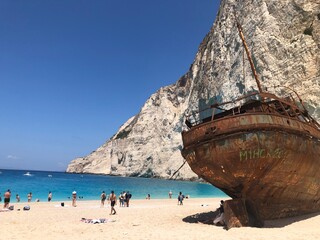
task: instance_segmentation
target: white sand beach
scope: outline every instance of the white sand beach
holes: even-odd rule
[[[100,201],[77,201],[77,207],[71,207],[71,202],[65,202],[65,206],[61,207],[60,202],[11,203],[14,207],[14,211],[0,212],[1,239],[114,239],[189,239],[217,239],[232,240],[236,239],[275,240],[316,240],[320,239],[320,214],[313,214],[305,216],[266,222],[264,228],[253,228],[249,227],[233,228],[227,231],[220,227],[213,225],[211,219],[221,199],[184,199],[184,206],[178,206],[175,197],[174,199],[148,200],[132,200],[130,208],[116,206],[117,215],[110,215],[110,205],[100,209]],[[82,222],[81,218],[98,219],[103,218],[108,219],[106,223],[95,224]],[[30,205],[30,211],[23,211],[24,205]]]

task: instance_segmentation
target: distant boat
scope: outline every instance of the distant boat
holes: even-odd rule
[[[27,176],[32,176],[34,175],[30,174],[30,172],[28,172],[22,175]]]
[[[52,178],[51,177],[53,176],[49,174],[48,177]]]

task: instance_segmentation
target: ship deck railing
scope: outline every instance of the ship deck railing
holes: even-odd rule
[[[316,120],[311,117],[306,109],[303,104],[299,97],[299,101],[296,101],[291,94],[283,98],[280,98],[273,94],[264,92],[262,93],[258,92],[254,92],[240,97],[235,100],[219,103],[215,103],[206,108],[199,111],[194,112],[186,117],[185,123],[189,129],[195,126],[203,123],[212,121],[223,118],[237,115],[242,114],[253,113],[257,113],[272,114],[284,116],[291,119],[295,119],[301,122],[307,123],[320,130],[320,124]],[[207,117],[201,117],[202,113],[211,111],[211,114]],[[229,109],[225,109],[225,107],[232,104],[236,106]]]

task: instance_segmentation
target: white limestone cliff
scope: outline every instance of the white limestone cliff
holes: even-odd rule
[[[109,141],[87,156],[73,160],[67,168],[67,172],[106,174],[126,176],[136,176],[168,178],[185,162],[180,153],[182,148],[181,131],[185,128],[184,121],[184,115],[198,109],[200,105],[219,100],[231,100],[243,94],[257,89],[247,60],[243,61],[243,49],[235,23],[235,14],[241,24],[258,73],[263,85],[268,91],[280,94],[283,89],[273,87],[280,85],[295,89],[305,102],[309,111],[316,120],[320,121],[320,1],[288,0],[222,0],[219,12],[212,28],[202,42],[189,71],[174,84],[162,88],[152,95],[143,106],[139,114],[129,119]],[[179,179],[193,179],[197,178],[186,163],[176,176]]]

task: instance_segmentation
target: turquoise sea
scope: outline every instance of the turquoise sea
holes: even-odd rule
[[[6,190],[10,188],[12,195],[12,202],[15,202],[15,195],[19,194],[22,202],[27,202],[27,193],[32,192],[32,201],[38,199],[41,201],[47,201],[48,192],[51,191],[53,194],[53,201],[63,201],[68,200],[72,192],[76,191],[79,197],[84,200],[99,200],[101,192],[104,191],[108,194],[113,189],[117,195],[123,191],[129,191],[132,195],[133,199],[144,199],[148,193],[153,198],[161,199],[168,198],[168,193],[171,189],[174,199],[181,190],[184,195],[188,195],[192,198],[226,197],[223,192],[209,184],[203,183],[184,181],[164,180],[158,179],[142,178],[122,177],[101,175],[85,174],[72,174],[61,172],[35,171],[29,170],[10,170],[0,169],[0,191],[2,198]]]

